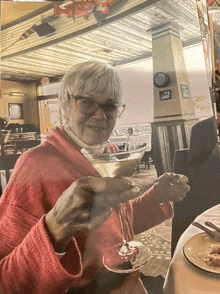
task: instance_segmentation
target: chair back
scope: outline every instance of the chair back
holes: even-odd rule
[[[188,161],[189,149],[187,148],[183,149],[179,149],[175,150],[174,157],[173,165],[173,169],[174,173],[186,175],[188,174]]]

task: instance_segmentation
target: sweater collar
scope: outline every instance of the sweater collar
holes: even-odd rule
[[[87,159],[86,161],[84,156],[80,151],[81,147],[73,141],[70,137],[64,130],[62,127],[55,127],[52,131],[51,135],[46,137],[46,142],[42,144],[46,144],[48,143],[54,146],[57,151],[69,161],[72,161],[77,168],[78,169],[83,171],[83,174],[85,174],[85,171],[88,172],[93,175],[98,175],[97,171],[96,171]]]

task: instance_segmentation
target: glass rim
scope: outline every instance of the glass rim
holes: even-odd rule
[[[117,155],[125,154],[129,154],[139,152],[144,151],[148,148],[147,144],[146,146],[142,147],[129,151],[119,151],[110,153],[89,153],[89,151],[85,150],[90,148],[83,148],[81,149],[81,153],[84,154],[84,152],[89,155],[90,154],[90,155],[100,157],[101,155],[104,159],[105,156],[106,158],[109,157]],[[107,143],[102,145],[105,150],[106,146],[117,145],[114,143]],[[93,148],[89,149],[92,150],[92,149]]]

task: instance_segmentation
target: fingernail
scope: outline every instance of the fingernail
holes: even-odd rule
[[[133,190],[135,191],[133,192],[137,192],[136,193],[140,191],[140,188],[139,187],[135,187]]]

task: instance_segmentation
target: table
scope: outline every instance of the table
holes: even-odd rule
[[[187,240],[188,240],[193,236],[197,234],[202,232],[201,230],[191,225],[190,225],[185,232],[184,232],[179,240],[168,270],[165,280],[164,287],[164,294],[198,294],[205,293],[214,294],[220,293],[220,274],[211,273],[198,268],[192,264],[184,257],[183,252],[183,247]],[[220,205],[217,205],[206,211],[196,218],[196,222],[197,221],[203,224],[208,220],[212,222],[218,226],[220,226]]]
[[[18,151],[22,153],[28,149],[38,146],[41,142],[41,140],[11,140],[9,141],[7,142],[9,143],[4,144],[4,148],[7,149],[7,144],[10,145],[12,145],[13,143],[15,152],[16,154]]]

